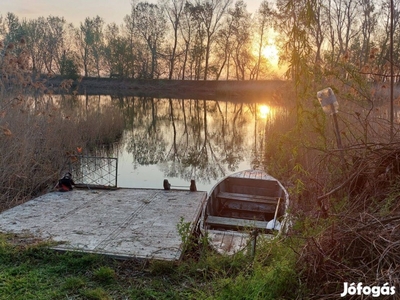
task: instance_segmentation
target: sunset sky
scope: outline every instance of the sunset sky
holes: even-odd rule
[[[55,16],[64,17],[68,23],[69,22],[78,25],[87,17],[94,17],[98,15],[104,19],[106,23],[115,22],[117,25],[123,23],[124,16],[130,13],[131,5],[131,0],[70,0],[66,1],[54,0],[2,0],[0,14],[4,16],[8,12],[12,12],[17,15],[20,19],[34,19],[42,16],[46,17],[50,15]],[[262,0],[246,0],[248,12],[254,13],[259,6]],[[149,0],[150,3],[156,3],[156,0]]]

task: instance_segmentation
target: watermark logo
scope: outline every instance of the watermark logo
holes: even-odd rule
[[[356,284],[354,282],[350,284],[348,282],[344,282],[343,291],[340,295],[341,297],[345,297],[347,295],[372,295],[372,297],[379,297],[382,295],[393,295],[397,292],[394,286],[389,286],[389,283],[386,283],[382,286],[369,286],[367,285],[363,286],[363,283],[360,282]]]

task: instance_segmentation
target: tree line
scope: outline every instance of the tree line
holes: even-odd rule
[[[84,76],[153,79],[163,78],[189,80],[254,80],[272,78],[275,70],[263,53],[264,48],[272,43],[279,49],[280,62],[289,70],[286,74],[291,79],[313,66],[329,69],[344,61],[351,64],[358,72],[374,80],[383,80],[387,77],[390,63],[389,55],[390,37],[390,0],[279,0],[273,1],[263,0],[254,14],[249,13],[244,0],[159,0],[157,4],[132,0],[131,9],[119,25],[115,23],[106,24],[100,16],[88,17],[77,26],[58,16],[41,17],[27,20],[10,13],[0,17],[0,25],[2,74],[6,56],[23,54],[28,61],[29,71],[35,74],[55,74],[69,77],[80,75]],[[399,0],[395,0],[394,26],[395,30],[393,63],[398,74],[400,53],[399,16]]]

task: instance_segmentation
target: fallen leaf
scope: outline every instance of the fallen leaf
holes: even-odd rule
[[[2,127],[1,129],[2,129],[4,135],[7,136],[12,136],[12,134],[11,130],[7,129],[9,128]]]

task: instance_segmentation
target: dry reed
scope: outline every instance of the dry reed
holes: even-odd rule
[[[340,98],[342,109],[338,116],[344,150],[338,149],[330,116],[322,115],[320,105],[302,110],[295,110],[286,117],[281,115],[267,132],[269,142],[266,147],[266,152],[269,171],[285,181],[291,195],[291,213],[297,221],[288,234],[300,247],[294,249],[298,255],[297,268],[300,284],[303,289],[299,299],[338,299],[343,291],[344,282],[382,287],[385,283],[398,289],[400,285],[399,275],[400,269],[400,183],[400,142],[396,140],[389,143],[389,125],[386,105],[378,106],[385,94],[376,93],[367,101],[350,102]],[[365,299],[376,298],[371,295],[348,295],[345,299]],[[393,295],[381,295],[379,299],[393,299]],[[395,129],[397,134],[399,128],[396,122]]]
[[[329,208],[327,212],[330,216],[328,224],[320,233],[308,236],[299,256],[299,267],[302,271],[302,278],[305,284],[310,290],[310,299],[337,299],[342,291],[344,282],[353,283],[361,282],[365,285],[382,287],[386,283],[391,287],[400,287],[400,281],[398,275],[400,271],[400,206],[400,186],[398,182],[400,174],[400,153],[398,149],[399,143],[369,145],[362,158],[358,159],[349,169],[348,180],[335,191],[340,195],[335,197],[335,193],[328,193],[318,198],[331,198]],[[336,200],[347,196],[344,207],[337,208]],[[313,227],[322,224],[327,221],[315,219]],[[381,295],[379,299],[393,299],[393,295]],[[363,299],[374,298],[372,294],[362,296]],[[360,299],[360,295],[354,295],[347,299]]]
[[[9,44],[1,49],[0,64],[0,196],[0,211],[11,207],[28,200],[32,197],[52,189],[65,165],[69,155],[76,152],[78,148],[86,153],[98,145],[105,143],[112,143],[122,135],[123,125],[123,119],[118,109],[111,107],[103,107],[82,112],[82,109],[76,106],[64,107],[62,101],[56,101],[52,95],[42,95],[45,90],[43,82],[35,81],[28,71],[28,62],[25,50],[25,43]]]
[[[33,109],[29,110],[23,106],[30,101],[24,98],[22,104],[8,109],[0,121],[2,130],[0,134],[0,209],[5,209],[27,200],[31,197],[51,189],[65,166],[68,156],[75,153],[79,150],[87,153],[98,145],[115,142],[121,136],[123,128],[123,120],[118,110],[110,107],[102,108],[103,112],[92,110],[81,116],[73,110],[61,109],[51,105],[47,101]],[[48,106],[42,110],[40,106]]]

